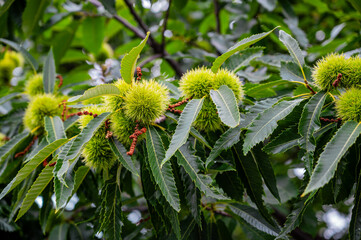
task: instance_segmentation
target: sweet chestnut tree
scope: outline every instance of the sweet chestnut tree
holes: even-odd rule
[[[305,51],[311,44],[297,24],[298,18],[291,5],[274,1],[253,1],[238,3],[223,1],[158,1],[153,4],[149,1],[96,1],[9,1],[0,6],[0,19],[7,27],[1,32],[0,83],[0,233],[7,239],[239,239],[288,239],[361,238],[361,182],[360,178],[361,90],[361,59],[355,45],[338,52],[344,42],[334,49],[329,45],[344,25],[332,30],[330,41],[325,43],[331,50],[317,54],[311,46],[309,56]],[[231,40],[224,38],[229,33],[225,23],[231,18],[234,24],[241,20],[231,11],[248,12],[250,19],[259,17],[258,28]],[[327,235],[322,217],[330,206],[349,216],[347,229],[337,235]],[[188,31],[182,21],[197,25],[200,18],[195,15],[210,10],[216,10],[199,24],[198,40],[193,28]],[[285,22],[272,21],[261,23],[280,12],[287,13]],[[158,29],[147,27],[155,19],[162,19]],[[202,39],[209,31],[216,31],[210,41]],[[321,9],[329,8],[321,1],[310,6],[317,5]],[[361,6],[355,1],[350,1],[352,6],[359,10]],[[183,13],[190,19],[177,20]],[[279,47],[281,55],[272,49]],[[295,169],[301,170],[301,174],[295,175]],[[21,29],[13,28],[21,22]],[[211,41],[217,51],[212,52]],[[224,42],[215,44],[215,38]]]

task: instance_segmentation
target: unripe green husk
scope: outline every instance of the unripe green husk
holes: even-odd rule
[[[40,127],[38,131],[42,131],[44,126],[44,116],[60,116],[62,112],[62,108],[59,104],[61,103],[61,99],[51,94],[40,94],[42,95],[37,95],[32,98],[25,112],[24,119],[24,124],[27,129],[32,130],[38,127]]]
[[[0,147],[2,146],[6,143],[6,139],[5,141],[6,137],[3,133],[0,132]]]
[[[211,70],[204,67],[200,68],[199,68],[188,71],[182,77],[179,84],[184,96],[188,98],[192,97],[198,99],[209,95],[210,90],[213,89],[215,75]]]
[[[194,126],[198,129],[204,131],[210,132],[215,131],[221,129],[222,123],[217,113],[216,107],[210,97],[206,97],[204,101],[202,108],[199,113],[197,118],[194,123]]]
[[[180,88],[186,97],[200,98],[205,97],[204,103],[194,124],[195,127],[200,130],[209,132],[210,131],[215,131],[221,129],[222,123],[217,113],[217,110],[212,100],[209,95],[211,89],[218,90],[220,86],[225,85],[229,87],[234,93],[237,100],[240,101],[243,97],[243,91],[241,83],[239,79],[235,74],[231,72],[226,69],[221,69],[215,74],[209,69],[203,67],[193,70],[189,71],[181,78],[180,83]]]
[[[350,88],[340,96],[340,97],[336,102],[336,108],[338,117],[342,118],[343,121],[353,120],[359,122],[361,121],[361,89],[355,88]]]
[[[226,85],[227,86],[233,91],[236,98],[239,102],[242,99],[244,94],[241,83],[238,77],[232,72],[226,69],[220,69],[216,74],[216,75],[213,82],[213,89],[215,90],[219,89],[222,85]]]
[[[8,82],[11,78],[13,70],[17,67],[22,66],[23,66],[24,59],[23,59],[22,55],[16,52],[12,51],[6,51],[4,55],[4,58],[0,60],[0,83]]]
[[[98,171],[104,169],[104,170],[108,169],[112,167],[116,161],[116,157],[110,147],[108,141],[105,137],[106,137],[106,131],[105,126],[100,127],[88,143],[87,143],[82,152],[82,156],[84,157],[84,161],[86,165],[93,168]],[[107,110],[105,107],[100,107],[93,105],[95,106],[90,106],[83,109],[83,111],[87,111],[99,115]],[[88,115],[83,115],[79,117],[80,128],[82,129],[95,117]]]
[[[134,121],[138,121],[145,124],[153,122],[158,118],[162,116],[167,108],[169,103],[169,93],[167,88],[153,80],[148,81],[137,82],[133,83],[130,89],[125,95],[124,108],[126,117]]]
[[[30,97],[34,97],[35,95],[42,94],[44,93],[43,80],[43,75],[41,74],[36,74],[32,76],[27,80],[25,88],[25,93],[29,95]]]
[[[113,111],[113,112],[123,108],[124,103],[124,99],[125,95],[131,87],[131,85],[127,83],[123,80],[122,79],[118,79],[113,85],[117,87],[119,89],[120,93],[119,95],[111,95],[104,97],[104,102],[107,107],[108,107],[109,111]]]
[[[329,91],[335,88],[332,84],[334,83],[337,78],[339,74],[342,74],[341,80],[339,82],[337,87],[345,88],[349,88],[355,86],[360,86],[361,82],[361,61],[359,57],[353,57],[348,59],[342,54],[338,54],[334,53],[327,56],[318,61],[313,71],[312,76],[318,86],[323,90]]]
[[[127,147],[131,145],[132,141],[133,140],[129,138],[134,132],[134,131],[136,124],[135,122],[127,118],[123,112],[121,111],[112,114],[110,121],[111,121],[110,129],[113,133],[113,134],[121,143]],[[145,136],[145,134],[143,134],[138,137],[138,141],[142,140]]]

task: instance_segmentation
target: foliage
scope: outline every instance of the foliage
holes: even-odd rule
[[[360,180],[361,88],[360,4],[356,1],[315,1],[253,0],[242,1],[210,0],[137,1],[125,0],[77,1],[9,0],[0,2],[0,177],[0,234],[5,239],[209,239],[359,239],[361,224],[360,210],[361,186]],[[326,218],[331,210],[345,216],[346,227],[336,233]]]

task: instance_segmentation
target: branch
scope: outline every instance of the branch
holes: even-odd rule
[[[113,17],[116,20],[122,24],[127,28],[133,32],[137,37],[144,39],[147,36],[137,28],[132,25],[123,18],[119,16],[114,14]]]
[[[120,23],[130,30],[138,37],[142,39],[144,39],[146,35],[144,33],[149,31],[148,27],[146,26],[139,16],[135,11],[133,7],[128,0],[124,0],[128,7],[131,13],[138,23],[142,29],[142,30],[139,29],[130,24],[130,23],[123,18],[117,15],[118,14],[113,14],[112,17]],[[148,40],[150,46],[155,54],[161,54],[174,70],[178,76],[182,76],[183,72],[178,62],[171,58],[169,58],[170,54],[164,50],[162,48],[160,44],[156,42],[152,36],[153,35],[150,35]],[[97,7],[101,7],[103,5],[97,0],[90,0],[88,1]],[[141,31],[143,30],[144,32]]]
[[[216,29],[217,33],[219,33],[220,35],[221,31],[220,16],[219,17],[220,10],[218,0],[213,0],[214,4],[214,10],[216,21]]]
[[[165,34],[164,34],[167,28],[167,24],[170,12],[170,9],[172,0],[169,0],[169,3],[168,8],[165,14],[164,21],[163,19],[163,24],[162,37],[161,48],[164,54],[165,44]]]
[[[305,232],[303,232],[300,228],[296,227],[289,235],[290,235],[296,240],[324,240],[326,239],[319,235],[318,235],[314,238],[309,234]],[[286,216],[278,210],[274,208],[273,207],[274,213],[272,214],[279,223],[283,225],[286,221]]]
[[[146,35],[141,31],[137,28],[135,27],[126,20],[123,18],[115,14],[111,16],[113,17],[113,18],[122,24],[131,31],[138,37],[141,38],[145,38]],[[90,3],[94,5],[94,6],[98,8],[103,6],[102,3],[97,0],[89,0]]]
[[[132,15],[140,27],[145,33],[149,32],[149,28],[148,27],[143,21],[141,18],[136,12],[133,6],[129,1],[130,0],[124,0],[125,3],[129,9]],[[157,53],[161,50],[161,46],[156,42],[152,36],[151,34],[149,37],[149,43],[151,46]]]
[[[138,66],[141,68],[143,67],[148,63],[158,58],[161,58],[163,55],[159,53],[160,54],[156,54],[149,57],[141,62],[140,62]]]

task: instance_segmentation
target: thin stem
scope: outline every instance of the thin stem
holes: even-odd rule
[[[162,56],[162,54],[158,53],[160,54],[156,54],[149,57],[141,62],[140,62],[138,66],[141,68],[142,68],[148,63],[158,58],[161,58]]]
[[[141,29],[146,33],[149,32],[149,28],[148,27],[143,21],[139,15],[138,15],[133,6],[134,5],[130,3],[129,0],[124,0],[124,1],[133,17],[136,21]],[[151,34],[149,37],[149,43],[153,49],[157,49],[157,52],[161,51],[160,50],[160,45],[156,42],[152,36]]]
[[[220,11],[220,7],[219,6],[218,0],[213,0],[214,6],[214,10],[216,21],[216,29],[217,33],[219,33],[220,35],[221,31],[220,17],[219,15]]]
[[[164,53],[165,45],[165,32],[167,28],[167,24],[170,12],[170,11],[172,0],[169,0],[169,3],[168,8],[165,14],[165,16],[163,22],[162,38],[161,47],[163,53]]]
[[[132,5],[128,0],[124,0],[133,16],[138,23],[142,30],[139,29],[131,24],[123,18],[115,14],[112,17],[131,31],[138,37],[142,39],[144,39],[146,35],[145,36],[145,32],[147,32],[150,30],[148,28],[135,11]],[[174,70],[178,76],[182,76],[183,72],[178,62],[171,58],[169,53],[162,49],[161,45],[155,41],[151,34],[149,37],[149,44],[155,54],[161,54],[163,57],[169,64]],[[102,2],[101,4],[98,0],[90,0],[88,1],[94,5],[94,6],[98,7],[102,6]]]

